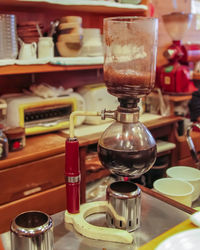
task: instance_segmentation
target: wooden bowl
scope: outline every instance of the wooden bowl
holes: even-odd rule
[[[66,42],[60,41],[62,42],[57,42],[56,45],[58,51],[60,56],[63,57],[74,57],[79,56],[79,55],[81,51],[81,43],[75,42]]]
[[[82,45],[83,36],[79,34],[62,34],[57,37],[57,42],[64,42],[77,43],[81,43]]]
[[[65,16],[60,18],[60,23],[64,23],[75,22],[81,24],[82,24],[82,17],[78,16]]]

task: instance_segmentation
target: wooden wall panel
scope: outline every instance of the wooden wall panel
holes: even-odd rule
[[[0,95],[10,93],[16,93],[21,92],[22,89],[26,89],[31,83],[31,75],[29,74],[26,74],[22,75],[12,75],[0,76]]]
[[[42,73],[24,74],[10,75],[0,76],[0,95],[10,93],[18,93],[23,91],[23,89],[24,89],[28,90],[31,84],[39,83],[47,83],[53,86],[57,87],[62,86],[67,89],[68,88],[75,88],[86,84],[90,84],[103,82],[103,78],[102,69],[95,69],[93,70],[82,70],[74,71],[52,72]]]
[[[35,79],[36,83],[42,83],[44,82],[56,87],[62,86],[67,89],[68,88],[75,88],[86,84],[103,82],[103,79],[102,70],[86,70],[84,71],[75,71],[71,72],[69,71],[63,72],[45,73],[37,74],[35,75]]]

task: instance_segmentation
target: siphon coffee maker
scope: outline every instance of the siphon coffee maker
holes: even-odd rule
[[[114,18],[104,18],[104,79],[108,92],[118,98],[119,105],[116,111],[109,111],[103,110],[102,112],[76,111],[70,115],[70,136],[66,141],[66,167],[65,172],[66,180],[67,210],[65,213],[65,222],[72,224],[77,231],[85,236],[90,238],[117,242],[130,243],[134,240],[130,232],[136,230],[140,225],[140,201],[141,191],[139,187],[130,180],[137,177],[148,171],[153,165],[156,159],[156,143],[150,132],[139,120],[139,109],[138,104],[141,98],[149,94],[154,87],[155,79],[157,44],[158,22],[157,18],[137,17],[114,17]],[[76,117],[81,115],[96,116],[101,116],[102,119],[111,118],[115,120],[103,133],[98,142],[98,155],[102,165],[112,173],[120,177],[128,177],[130,181],[118,181],[110,184],[106,192],[107,201],[100,201],[83,204],[79,207],[80,183],[80,177],[78,147],[78,141],[74,134],[74,126],[73,122]],[[84,219],[92,213],[101,213],[106,212],[106,217],[108,228],[101,228],[90,224]]]

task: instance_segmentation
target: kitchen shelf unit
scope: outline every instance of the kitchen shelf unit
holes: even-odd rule
[[[48,17],[52,15],[51,11],[52,9],[57,13],[63,13],[60,15],[79,15],[83,17],[83,28],[85,23],[86,27],[91,26],[96,26],[102,29],[103,21],[103,17],[122,15],[133,15],[146,16],[148,11],[148,0],[142,0],[141,4],[137,5],[129,4],[124,4],[106,1],[97,1],[85,0],[87,1],[64,0],[60,1],[56,0],[42,0],[44,1],[36,0],[2,0],[0,4],[0,13],[12,13],[17,15],[20,13],[19,19],[24,20],[29,20],[34,18],[34,14],[31,18],[26,15],[31,10],[32,13],[42,12],[48,15]],[[79,70],[101,69],[102,65],[96,65],[62,66],[52,65],[46,64],[48,65],[22,65],[0,66],[0,75],[26,74],[48,72],[72,71]],[[94,15],[97,19],[93,21]],[[87,20],[91,19],[92,23]],[[42,18],[40,14],[38,18]]]

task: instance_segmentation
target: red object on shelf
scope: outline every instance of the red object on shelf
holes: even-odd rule
[[[78,213],[79,213],[80,205],[80,176],[79,155],[79,143],[77,139],[75,138],[69,138],[66,140],[65,151],[65,168],[66,188],[66,200],[67,202],[66,207],[68,212],[73,214]]]
[[[153,4],[152,3],[151,1],[149,4],[149,9],[150,17],[153,17],[155,12],[155,8]]]
[[[20,142],[19,141],[15,141],[13,144],[13,148],[15,149],[19,149],[20,147]]]
[[[190,78],[190,70],[189,63],[194,62],[200,60],[200,46],[195,44],[186,45],[182,45],[180,40],[174,40],[173,42],[167,49],[164,53],[164,56],[168,59],[169,63],[157,68],[156,85],[161,88],[164,92],[171,93],[191,93],[197,90],[193,82]]]
[[[188,66],[182,65],[178,62],[174,62],[176,63],[170,64],[170,63],[161,67],[158,69],[159,81],[159,86],[164,92],[181,93],[192,93],[192,92],[197,90],[192,81],[190,79]]]

